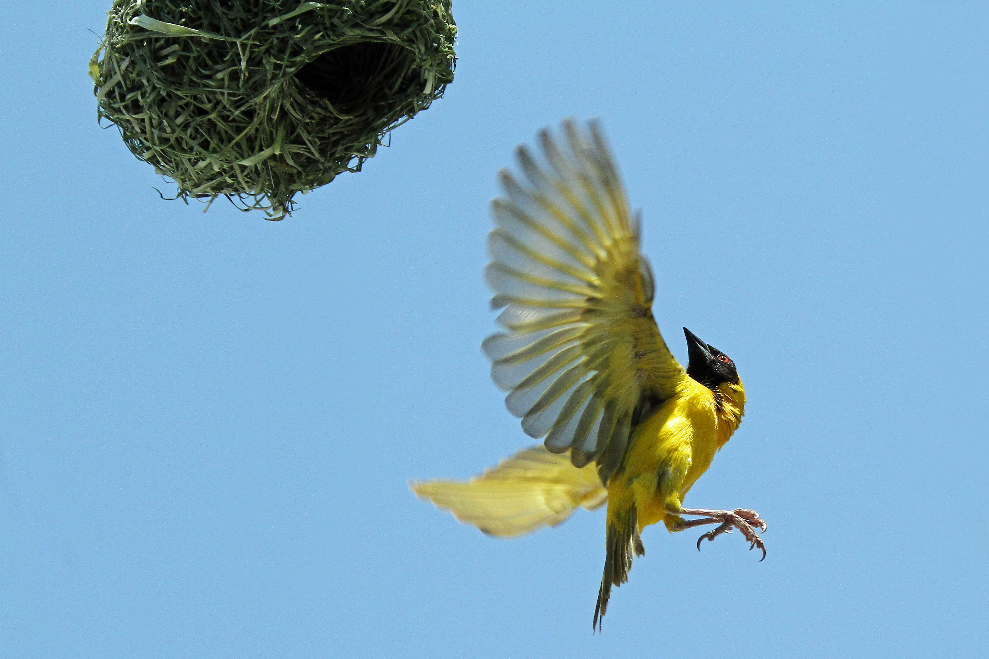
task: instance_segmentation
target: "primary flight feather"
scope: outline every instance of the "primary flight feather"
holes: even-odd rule
[[[411,484],[416,494],[450,510],[456,518],[495,536],[512,537],[564,521],[578,506],[592,509],[607,500],[605,566],[592,625],[598,629],[613,587],[625,583],[634,555],[645,552],[639,535],[644,527],[662,521],[671,532],[706,524],[719,524],[697,542],[737,529],[766,555],[757,531],[767,527],[753,510],[686,509],[681,505],[684,496],[740,424],[746,400],[733,360],[684,329],[690,359],[685,370],[670,353],[652,316],[653,276],[640,250],[639,220],[630,210],[619,175],[599,127],[593,121],[585,130],[566,120],[562,149],[546,129],[539,134],[544,162],[538,162],[524,145],[516,152],[523,180],[504,169],[499,176],[505,194],[492,202],[496,226],[489,236],[491,262],[484,274],[493,291],[492,308],[502,310],[497,320],[504,330],[483,341],[496,385],[507,391],[506,404],[530,437],[544,437],[544,447],[528,448],[469,482],[438,480]]]

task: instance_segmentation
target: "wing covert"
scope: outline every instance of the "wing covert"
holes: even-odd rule
[[[630,436],[634,411],[644,397],[661,400],[669,398],[684,371],[666,347],[652,316],[653,280],[649,265],[639,251],[639,221],[630,211],[622,184],[599,127],[591,121],[586,132],[571,121],[563,122],[564,148],[559,147],[547,129],[539,137],[545,164],[540,164],[523,145],[516,153],[524,178],[520,181],[505,169],[499,175],[505,195],[491,202],[496,226],[488,238],[491,260],[485,275],[494,292],[492,308],[503,309],[496,321],[506,330],[486,338],[482,347],[492,361],[492,379],[505,391],[507,408],[522,419],[523,430],[532,437],[545,437],[545,447],[556,454],[568,451],[576,468],[595,460],[603,483],[620,465]]]

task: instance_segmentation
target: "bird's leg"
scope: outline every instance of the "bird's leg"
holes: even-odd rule
[[[681,508],[678,512],[679,515],[699,515],[702,519],[690,520],[682,520],[675,525],[672,530],[679,531],[706,524],[720,524],[718,527],[700,536],[697,542],[698,549],[705,538],[712,542],[718,535],[731,532],[733,528],[737,528],[750,543],[750,550],[757,547],[763,552],[762,561],[766,556],[766,549],[756,529],[762,532],[766,531],[767,525],[755,511],[746,509],[736,509],[732,511]]]

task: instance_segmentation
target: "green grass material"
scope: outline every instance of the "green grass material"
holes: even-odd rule
[[[294,194],[327,184],[342,171],[359,171],[363,162],[373,155],[387,133],[439,98],[454,77],[456,28],[451,13],[451,0],[403,0],[304,2],[297,0],[115,0],[103,40],[90,63],[100,115],[117,126],[130,152],[176,182],[178,198],[214,199],[224,195],[244,210],[264,209],[270,219],[281,219],[292,211]]]

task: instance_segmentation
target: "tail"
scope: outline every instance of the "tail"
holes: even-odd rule
[[[644,555],[644,548],[639,534],[636,509],[634,502],[625,507],[613,501],[609,504],[606,540],[606,557],[603,576],[596,605],[592,626],[597,631],[601,631],[601,623],[606,612],[612,586],[619,586],[628,581],[628,574],[633,562],[632,552],[639,556]]]
[[[594,509],[606,502],[607,493],[598,476],[594,464],[578,469],[571,464],[569,453],[553,454],[540,445],[524,450],[502,461],[499,465],[468,481],[435,480],[409,483],[416,496],[430,500],[437,507],[449,509],[457,520],[475,526],[483,532],[493,536],[510,538],[526,534],[546,525],[554,526],[563,522],[579,507]]]

